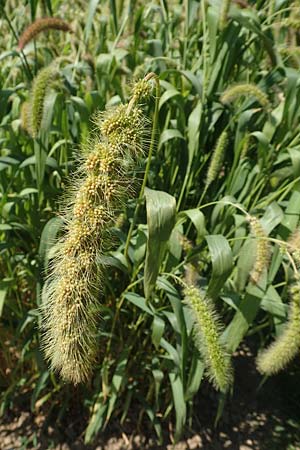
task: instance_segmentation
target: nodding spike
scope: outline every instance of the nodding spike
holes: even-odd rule
[[[100,305],[98,300],[103,270],[99,264],[105,243],[109,238],[108,230],[115,222],[121,207],[131,193],[130,187],[135,180],[131,176],[138,159],[142,155],[143,141],[146,132],[145,128],[147,123],[135,97],[132,108],[128,109],[129,104],[121,105],[114,109],[97,116],[98,134],[94,140],[90,140],[82,158],[82,166],[79,171],[79,179],[71,194],[67,211],[64,218],[64,235],[56,245],[56,252],[49,278],[44,291],[45,300],[42,307],[42,338],[45,354],[50,363],[52,370],[58,371],[63,378],[75,384],[85,381],[90,375],[97,356],[98,344],[97,340]]]

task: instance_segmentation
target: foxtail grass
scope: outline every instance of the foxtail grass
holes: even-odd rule
[[[218,176],[222,167],[224,159],[226,148],[228,144],[228,133],[225,129],[219,137],[215,148],[213,152],[207,174],[205,188],[207,189],[211,184]]]
[[[254,264],[251,271],[250,276],[250,281],[255,284],[259,283],[259,282],[264,271],[268,269],[269,264],[271,255],[271,249],[270,244],[264,231],[259,219],[253,216],[249,216],[248,220],[249,220],[251,232],[256,241],[255,258]]]
[[[209,379],[213,384],[215,388],[223,392],[227,391],[232,381],[232,369],[230,357],[223,346],[220,341],[220,335],[223,328],[219,318],[214,309],[211,299],[207,298],[193,282],[193,281],[187,272],[186,281],[186,286],[184,290],[184,300],[190,308],[194,324],[194,341],[200,353],[203,357],[207,375]]]
[[[47,17],[38,19],[31,24],[24,30],[19,39],[18,44],[18,49],[21,50],[32,40],[36,38],[39,33],[49,30],[58,30],[66,32],[72,32],[71,26],[63,20],[59,18],[51,17]]]
[[[148,95],[148,87],[145,83],[145,90],[137,88],[140,84],[135,86],[131,100],[128,104],[123,104],[97,115],[94,120],[98,131],[86,146],[81,157],[77,178],[69,194],[68,206],[62,218],[64,224],[63,235],[55,247],[50,274],[44,289],[44,300],[42,310],[42,323],[43,345],[46,357],[50,361],[51,369],[58,372],[66,380],[75,384],[85,381],[90,375],[97,357],[98,341],[97,337],[100,314],[100,295],[103,273],[102,256],[104,251],[109,245],[110,238],[109,229],[117,218],[120,210],[132,192],[134,181],[132,174],[138,160],[143,154],[143,147],[147,133],[147,122],[139,105],[143,98]]]
[[[55,79],[57,78],[59,73],[56,65],[57,64],[53,63],[48,66],[42,69],[37,75],[33,81],[32,87],[30,93],[29,103],[26,109],[26,119],[24,123],[24,126],[26,123],[26,128],[29,133],[32,137],[36,138],[39,132],[41,125],[43,116],[46,97],[47,93]]]
[[[230,87],[222,94],[221,98],[221,102],[226,104],[232,102],[238,98],[242,96],[249,97],[251,96],[256,98],[259,103],[266,109],[270,107],[270,104],[267,95],[259,88],[255,84],[244,83],[242,84],[238,84]]]
[[[291,299],[290,304],[289,317],[284,330],[280,336],[271,344],[269,348],[260,353],[257,358],[257,367],[260,373],[267,375],[272,375],[277,373],[286,367],[294,358],[299,351],[300,345],[300,288],[299,281],[290,289],[290,297]]]

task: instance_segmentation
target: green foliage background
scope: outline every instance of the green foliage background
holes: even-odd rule
[[[152,71],[159,76],[162,94],[159,100],[159,115],[155,154],[152,158],[144,200],[130,240],[127,259],[124,254],[127,236],[137,200],[130,200],[112,231],[112,248],[104,258],[108,268],[101,294],[102,318],[99,328],[99,363],[89,384],[79,388],[80,403],[88,415],[85,439],[88,443],[114,416],[123,423],[132,405],[139,411],[139,423],[146,417],[162,440],[162,425],[170,420],[174,425],[175,440],[181,435],[188,418],[193,418],[193,399],[201,387],[204,367],[201,355],[194,347],[189,309],[182,301],[182,289],[176,280],[183,277],[185,265],[190,261],[198,266],[201,286],[213,300],[225,326],[222,340],[230,353],[235,351],[247,334],[257,334],[262,347],[281,331],[287,318],[288,286],[293,276],[289,261],[274,243],[270,265],[257,286],[248,280],[255,247],[245,216],[234,204],[259,217],[267,236],[285,241],[298,225],[300,213],[300,99],[299,80],[300,4],[288,1],[225,2],[219,1],[163,1],[158,2],[114,1],[9,0],[0,2],[0,155],[0,305],[1,323],[0,358],[1,412],[12,406],[21,394],[29,393],[32,412],[45,405],[63,417],[72,399],[73,387],[63,383],[47,369],[39,345],[38,323],[43,283],[54,239],[59,232],[60,221],[56,214],[61,197],[76,166],[76,155],[80,146],[88,145],[88,135],[93,127],[91,117],[95,111],[107,108],[127,99],[132,81]],[[21,126],[21,106],[30,96],[33,77],[59,56],[59,78],[49,88],[39,135],[33,140]],[[74,33],[47,31],[26,46],[23,53],[17,50],[17,37],[36,18],[54,15],[70,23]],[[263,109],[254,97],[243,96],[226,106],[219,100],[227,87],[237,83],[253,83],[267,95],[271,106]],[[206,191],[205,182],[210,158],[220,135],[226,128],[229,138],[222,168]],[[155,98],[145,105],[147,117],[153,118]],[[141,180],[147,157],[136,172]],[[225,401],[221,395],[220,412]]]

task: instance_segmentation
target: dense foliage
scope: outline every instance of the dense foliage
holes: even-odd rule
[[[84,155],[88,154],[97,125],[96,113],[129,101],[134,82],[152,72],[158,76],[159,86],[143,104],[146,139],[137,165],[127,168],[134,179],[135,196],[117,206],[117,220],[111,223],[99,264],[103,273],[99,297],[101,318],[97,328],[97,354],[92,377],[77,388],[80,405],[89,416],[85,436],[88,443],[114,416],[123,423],[132,407],[138,411],[139,425],[147,417],[161,441],[163,423],[172,422],[171,432],[176,440],[181,435],[187,420],[193,418],[193,400],[207,374],[220,393],[219,415],[235,384],[229,358],[248,334],[257,335],[261,350],[275,339],[275,344],[258,358],[258,370],[269,375],[283,368],[300,350],[298,270],[300,236],[297,231],[300,215],[300,99],[299,79],[300,59],[300,4],[296,1],[165,1],[148,3],[133,1],[81,1],[39,0],[23,1],[9,0],[0,2],[0,207],[0,284],[1,344],[0,359],[1,413],[10,408],[21,394],[30,393],[32,412],[45,405],[62,417],[71,405],[74,387],[49,370],[40,345],[41,306],[45,300],[45,280],[56,251],[54,242],[61,233],[62,220],[58,215],[62,196],[74,187],[74,179]]]

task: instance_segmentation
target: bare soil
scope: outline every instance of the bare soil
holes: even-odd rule
[[[222,417],[215,428],[214,423],[218,406],[218,395],[207,383],[203,384],[195,403],[193,424],[187,431],[183,439],[174,446],[170,441],[169,430],[165,430],[166,439],[164,445],[158,445],[154,434],[145,427],[144,434],[136,431],[134,417],[122,427],[114,420],[104,433],[96,438],[94,445],[83,445],[83,434],[86,423],[80,412],[70,414],[59,422],[55,422],[54,418],[45,412],[34,415],[23,406],[17,410],[17,406],[3,417],[0,426],[0,450],[32,449],[37,450],[131,450],[135,449],[180,450],[194,449],[217,450],[221,449],[244,450],[300,450],[300,362],[296,361],[289,371],[266,380],[262,388],[258,388],[263,379],[256,371],[253,353],[249,347],[244,345],[234,356],[235,376],[234,392],[226,403]]]

